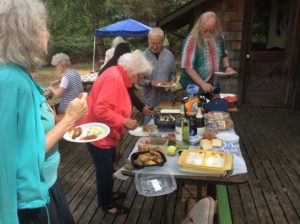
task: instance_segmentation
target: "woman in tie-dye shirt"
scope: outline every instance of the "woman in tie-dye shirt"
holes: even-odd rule
[[[214,72],[224,69],[225,72],[234,74],[235,72],[230,66],[230,65],[227,53],[225,49],[225,45],[224,40],[221,34],[221,30],[219,22],[214,12],[206,12],[201,15],[190,33],[184,41],[181,62],[180,66],[183,70],[179,81],[184,89],[189,84],[195,84],[199,86],[201,92],[219,92],[219,83],[217,77],[214,76]]]

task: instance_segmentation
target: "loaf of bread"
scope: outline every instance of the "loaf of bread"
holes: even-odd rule
[[[221,120],[228,119],[229,117],[229,113],[227,112],[208,112],[207,115],[208,119],[217,120]]]

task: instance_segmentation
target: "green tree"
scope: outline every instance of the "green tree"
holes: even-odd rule
[[[131,0],[127,1],[119,0],[65,0],[44,0],[47,6],[49,15],[49,29],[52,35],[49,44],[49,58],[55,53],[63,51],[71,56],[72,61],[91,60],[93,49],[93,44],[94,30],[97,28],[102,27],[123,19],[130,18],[135,19],[149,25],[155,25],[155,21],[167,14],[176,8],[187,2],[187,0],[166,0],[168,1],[152,0],[147,1],[139,0]],[[104,44],[109,48],[111,38],[97,38],[97,45],[98,57],[103,57],[105,49]],[[129,38],[129,42],[136,43],[138,47],[141,45],[141,41],[145,42],[145,39],[141,38]]]

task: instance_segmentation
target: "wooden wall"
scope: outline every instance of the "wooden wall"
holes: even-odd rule
[[[226,45],[226,49],[228,50],[229,57],[231,65],[237,72],[239,72],[240,60],[241,47],[242,39],[243,21],[244,13],[244,0],[217,0],[213,1],[207,1],[203,4],[200,5],[201,11],[196,18],[203,12],[209,10],[214,11],[217,15],[220,21]],[[221,91],[225,92],[229,92],[236,93],[237,91],[237,76],[232,79],[221,79],[223,89]]]

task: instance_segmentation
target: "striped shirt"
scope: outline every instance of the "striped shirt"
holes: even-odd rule
[[[65,113],[65,111],[70,102],[74,99],[79,96],[79,94],[83,92],[83,87],[81,79],[79,74],[75,69],[71,69],[70,71],[63,76],[60,86],[61,87],[65,89],[63,95],[61,96],[59,105],[58,109],[58,113],[61,114]]]
[[[213,73],[220,70],[221,63],[223,58],[227,55],[225,51],[224,40],[223,38],[217,39],[216,42],[209,42],[205,44],[200,48],[196,43],[192,36],[189,35],[185,40],[183,44],[183,48],[180,67],[183,68],[183,70],[179,81],[184,89],[189,84],[195,84],[194,82],[187,73],[185,69],[194,69],[204,81],[209,82],[213,84],[214,90],[219,90],[219,83],[217,78],[213,77]]]

